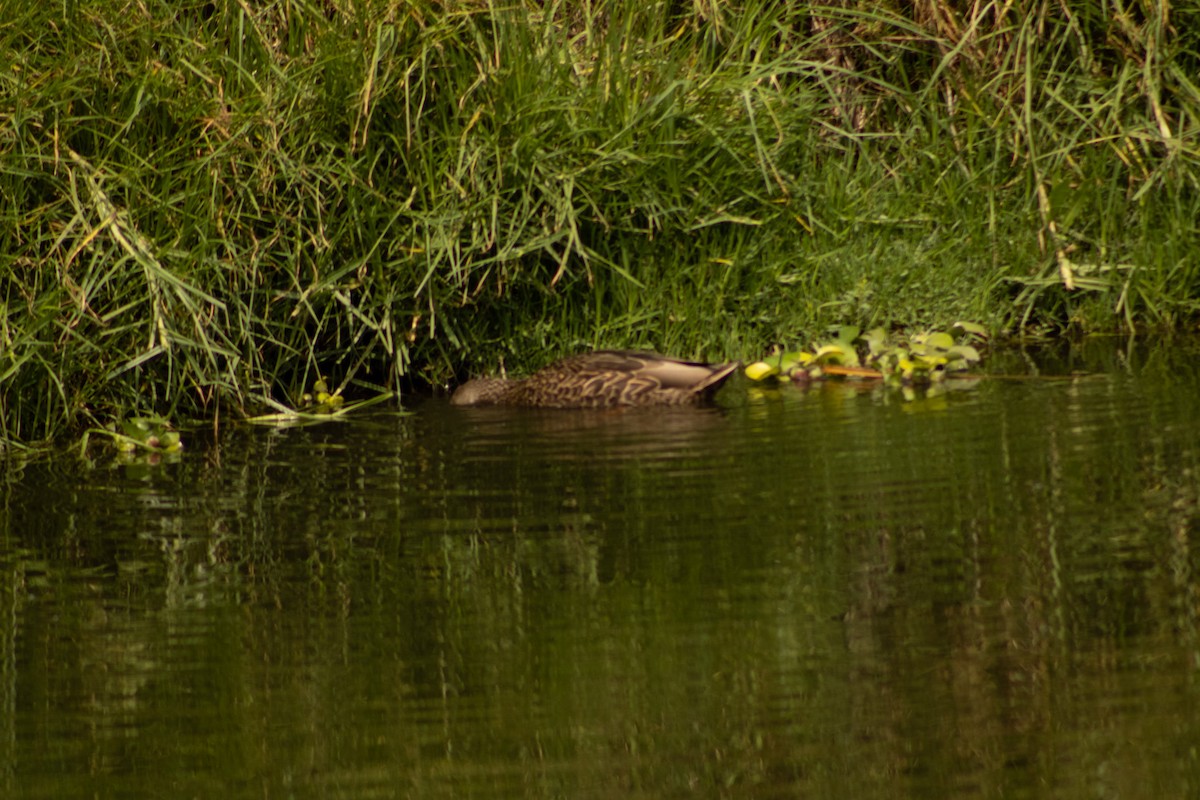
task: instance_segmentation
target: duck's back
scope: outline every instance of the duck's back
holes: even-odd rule
[[[693,403],[710,396],[737,368],[737,362],[718,365],[684,361],[646,352],[605,350],[568,357],[546,367],[513,387],[508,401],[522,405],[549,407],[605,407],[647,405],[675,405]]]

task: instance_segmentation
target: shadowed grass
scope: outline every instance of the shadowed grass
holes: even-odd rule
[[[410,379],[436,383],[501,364],[519,372],[581,347],[639,345],[686,357],[742,357],[806,337],[829,323],[944,325],[961,318],[1024,328],[1180,326],[1195,320],[1200,283],[1196,258],[1199,5],[1119,7],[1047,2],[892,5],[887,4],[525,2],[254,4],[89,1],[72,4],[5,3],[0,38],[0,441],[31,441],[150,409],[168,416],[210,416],[220,405],[250,415],[323,372],[365,395]]]

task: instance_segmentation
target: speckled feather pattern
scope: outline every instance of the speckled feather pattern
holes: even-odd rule
[[[513,381],[493,378],[475,379],[464,384],[453,395],[451,402],[458,405],[479,405],[492,404],[558,408],[599,408],[629,406],[694,404],[710,397],[737,368],[737,362],[716,365],[676,360],[651,353],[624,351],[598,351],[570,357],[551,364],[527,378]]]

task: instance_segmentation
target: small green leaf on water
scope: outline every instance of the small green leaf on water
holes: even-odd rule
[[[782,359],[782,353],[776,353],[763,358],[762,362],[774,368],[778,369]]]
[[[977,349],[970,345],[956,345],[948,351],[947,355],[956,358],[961,359],[967,363],[972,364],[980,362],[981,356]]]
[[[827,344],[817,349],[813,359],[819,364],[824,365],[832,364],[837,365],[843,365],[847,358],[846,349],[840,344]]]
[[[957,321],[951,328],[962,331],[963,333],[984,339],[988,339],[988,332],[986,328],[981,325],[974,323],[962,321]]]
[[[887,333],[882,327],[876,327],[863,334],[862,338],[867,344],[869,352],[873,355],[877,355],[883,352],[886,346]]]
[[[751,380],[760,381],[773,375],[778,374],[779,368],[764,361],[760,361],[749,365],[745,368],[745,373]]]
[[[955,340],[950,334],[943,332],[933,332],[926,337],[925,342],[927,346],[942,350],[947,350],[955,345]]]
[[[852,343],[859,337],[861,330],[858,326],[850,325],[841,325],[834,329],[836,338],[839,342]]]
[[[135,417],[126,419],[122,423],[122,428],[125,434],[130,437],[139,441],[144,441],[147,436],[149,436],[155,424],[153,419],[145,417]]]
[[[781,355],[779,363],[779,372],[790,375],[798,369],[800,369],[812,362],[813,355],[804,351],[789,351]]]

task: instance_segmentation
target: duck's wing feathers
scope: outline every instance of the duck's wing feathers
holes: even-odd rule
[[[716,390],[737,368],[739,363],[711,364],[679,360],[648,352],[615,351],[599,351],[581,356],[573,366],[579,376],[593,386],[605,381],[621,385],[621,393],[633,398],[649,392],[662,391],[696,395]]]
[[[506,387],[501,402],[517,405],[552,407],[608,407],[628,405],[654,405],[691,403],[712,394],[737,368],[737,362],[715,365],[676,360],[652,353],[634,351],[604,350],[573,356],[551,364],[526,379]]]
[[[683,361],[659,357],[652,359],[646,359],[643,367],[638,371],[641,376],[656,383],[661,389],[685,391],[699,394],[719,385],[737,369],[737,362],[725,364],[711,364]]]

